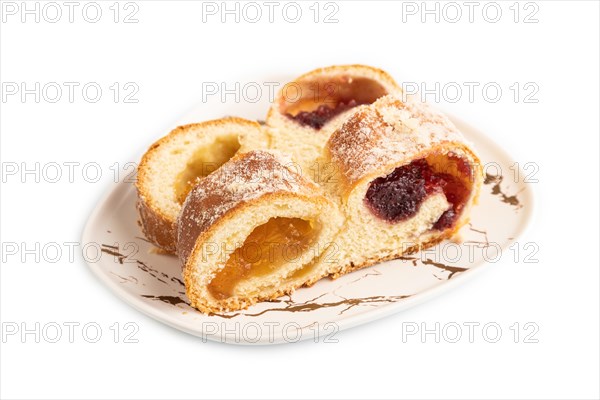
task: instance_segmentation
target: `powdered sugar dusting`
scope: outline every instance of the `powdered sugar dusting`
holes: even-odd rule
[[[333,162],[340,166],[340,171],[345,179],[350,184],[388,164],[409,160],[422,151],[441,142],[453,141],[466,142],[462,135],[447,117],[423,103],[416,100],[410,99],[405,102],[391,96],[385,96],[369,106],[363,108],[347,120],[331,137],[327,144],[328,150]]]
[[[183,204],[182,211],[179,217],[179,240],[178,251],[180,258],[186,259],[192,249],[197,237],[230,210],[239,205],[270,193],[281,192],[298,193],[302,191],[319,190],[315,184],[306,180],[288,168],[291,162],[289,158],[283,156],[277,152],[269,151],[251,151],[240,156],[236,156],[221,166],[218,170],[204,178],[190,193]]]

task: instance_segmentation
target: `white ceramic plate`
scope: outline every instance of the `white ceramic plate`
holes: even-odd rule
[[[137,222],[134,185],[130,182],[119,182],[98,205],[90,217],[83,232],[82,243],[87,244],[86,260],[93,273],[122,299],[144,313],[175,328],[206,339],[239,344],[266,344],[298,341],[308,339],[331,340],[338,330],[344,329],[392,314],[417,304],[459,283],[505,253],[507,248],[524,229],[530,218],[532,207],[531,189],[523,182],[523,173],[515,180],[513,162],[507,154],[482,133],[455,118],[451,118],[467,138],[474,143],[486,168],[487,174],[478,205],[473,209],[470,224],[461,230],[462,243],[446,242],[418,254],[376,265],[344,276],[336,280],[324,279],[309,288],[298,289],[293,295],[270,302],[263,302],[243,311],[211,316],[202,314],[189,306],[181,279],[180,266],[176,257],[157,253],[143,237]],[[100,250],[97,256],[93,250]]]

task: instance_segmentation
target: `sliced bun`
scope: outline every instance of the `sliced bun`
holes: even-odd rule
[[[316,263],[317,259],[330,245],[341,223],[341,217],[333,202],[326,198],[318,186],[287,167],[292,161],[276,153],[261,151],[253,151],[235,157],[222,166],[219,170],[202,180],[192,191],[183,205],[178,224],[178,255],[183,265],[183,274],[187,295],[192,305],[201,311],[209,313],[240,309],[262,300],[274,299],[304,285],[311,284],[327,275],[327,263]]]
[[[332,135],[325,147],[323,164],[331,164],[332,175],[323,178],[324,185],[331,197],[336,200],[345,218],[345,224],[336,240],[340,250],[340,262],[329,270],[336,276],[433,245],[451,236],[468,221],[469,210],[477,198],[482,181],[480,161],[462,135],[447,117],[423,103],[413,100],[404,101],[387,95],[369,106],[362,106]]]

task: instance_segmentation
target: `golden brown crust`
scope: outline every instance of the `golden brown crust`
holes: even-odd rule
[[[391,75],[390,75],[384,70],[374,67],[362,64],[349,64],[347,65],[335,65],[318,68],[298,76],[293,82],[309,80],[314,77],[325,76],[329,76],[341,74],[346,74],[352,76],[364,76],[368,73],[369,76],[373,76],[377,78],[381,81],[397,87],[397,84]]]
[[[140,225],[143,233],[146,238],[161,249],[170,254],[175,254],[176,250],[176,244],[174,239],[176,236],[176,224],[171,220],[166,219],[161,213],[154,210],[150,207],[148,203],[144,201],[139,196],[136,204],[140,219]]]

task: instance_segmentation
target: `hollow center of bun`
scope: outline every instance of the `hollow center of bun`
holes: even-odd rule
[[[174,186],[176,201],[182,205],[190,191],[196,186],[200,179],[207,176],[233,157],[240,148],[240,144],[237,135],[217,137],[213,142],[197,149],[188,161],[184,170],[179,173]]]
[[[330,77],[299,82],[293,82],[287,85],[282,92],[283,96],[280,105],[280,112],[303,126],[308,126],[314,129],[319,130],[334,117],[358,105],[371,104],[381,97],[388,94],[387,90],[378,82],[373,79],[352,77],[345,76]]]
[[[440,193],[444,194],[446,201],[450,204],[430,229],[443,230],[453,227],[460,216],[465,204],[469,197],[472,186],[472,176],[470,164],[464,159],[450,153],[446,155],[433,154],[425,158],[414,161],[409,164],[397,168],[387,176],[378,178],[371,182],[366,194],[365,203],[375,216],[391,223],[404,221],[415,216],[419,211],[421,204],[430,196]]]
[[[237,284],[250,278],[267,276],[283,266],[291,263],[302,269],[300,262],[301,257],[316,241],[318,230],[313,222],[298,218],[292,218],[276,217],[270,219],[267,223],[256,227],[246,239],[241,247],[237,248],[230,256],[224,268],[219,271],[207,287],[212,296],[220,301],[234,295]]]

